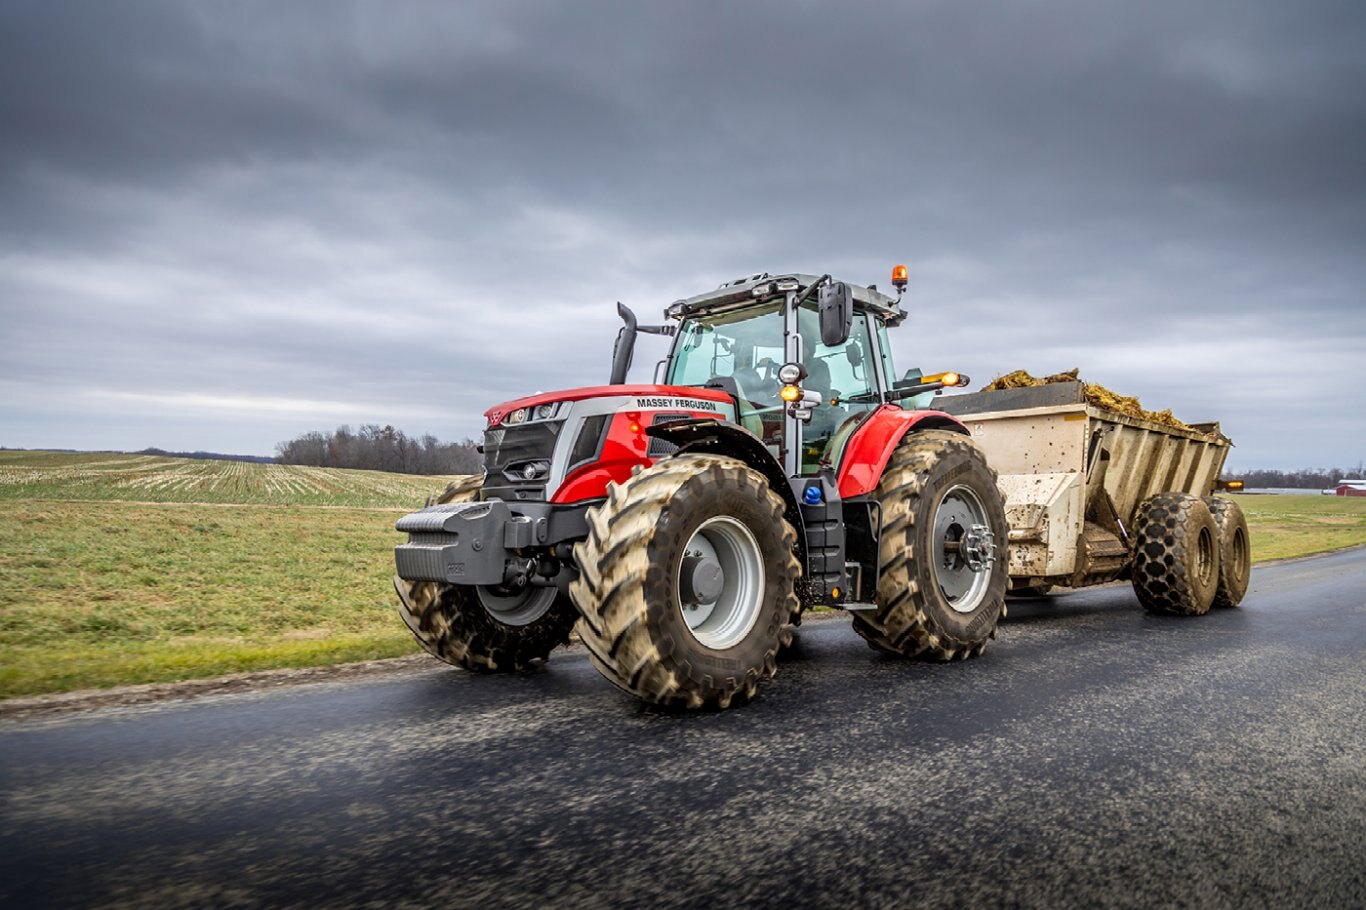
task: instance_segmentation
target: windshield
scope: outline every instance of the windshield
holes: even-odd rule
[[[703,385],[712,378],[735,378],[742,386],[758,378],[750,375],[765,360],[782,364],[783,324],[781,306],[776,304],[762,309],[689,320],[683,326],[676,346],[669,382],[678,385]]]
[[[779,302],[763,307],[687,320],[683,325],[676,343],[667,381],[671,384],[701,386],[715,379],[729,379],[735,382],[740,402],[740,423],[772,447],[780,445],[782,430],[782,405],[779,395],[780,384],[776,377],[777,369],[783,362],[783,305]]]
[[[680,327],[666,379],[669,384],[701,387],[715,380],[733,381],[739,404],[739,423],[764,441],[777,456],[781,452],[786,407],[781,398],[777,370],[785,360],[783,301],[729,313],[690,318]],[[803,426],[800,462],[802,473],[814,473],[822,463],[836,463],[850,435],[866,412],[877,407],[881,400],[877,376],[880,364],[873,359],[867,316],[856,312],[847,341],[834,347],[821,344],[817,307],[811,302],[798,309],[798,329],[803,341],[801,359],[808,373],[801,387],[821,393],[821,403],[814,407],[811,420]]]

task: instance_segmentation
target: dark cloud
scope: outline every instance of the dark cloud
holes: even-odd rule
[[[601,381],[614,331],[613,299],[652,313],[673,299],[754,269],[832,271],[862,282],[882,280],[891,261],[911,261],[913,320],[894,336],[899,362],[960,367],[983,378],[1020,366],[1044,373],[1067,367],[1195,419],[1219,418],[1239,443],[1239,465],[1355,464],[1365,454],[1361,394],[1353,378],[1366,330],[1366,166],[1366,16],[1355,3],[1101,4],[1059,1],[1027,4],[647,3],[278,4],[9,2],[0,12],[0,316],[5,320],[0,441],[8,445],[210,448],[261,452],[304,429],[379,420],[448,437],[476,433],[484,406],[528,390]]]

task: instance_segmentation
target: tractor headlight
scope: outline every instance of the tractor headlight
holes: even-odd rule
[[[515,483],[520,482],[528,482],[546,479],[550,469],[550,464],[545,461],[530,461],[532,462],[516,463],[507,466],[503,472],[504,476]]]
[[[528,413],[527,408],[518,408],[511,412],[507,417],[506,422],[511,425],[515,425],[523,423],[527,419]]]
[[[780,382],[786,385],[793,385],[806,376],[806,372],[803,366],[799,364],[790,362],[784,364],[778,369],[777,376]]]
[[[556,417],[561,409],[563,402],[548,402],[536,406],[532,411],[532,418],[538,421],[543,420],[548,420]]]

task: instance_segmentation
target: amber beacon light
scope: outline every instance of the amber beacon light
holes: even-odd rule
[[[904,291],[908,283],[908,269],[906,265],[902,264],[896,264],[892,270],[892,283],[900,293]]]

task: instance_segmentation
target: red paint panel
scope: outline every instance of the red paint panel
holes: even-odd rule
[[[877,485],[892,452],[906,433],[915,426],[928,421],[937,426],[947,425],[967,433],[966,427],[954,417],[937,411],[908,411],[894,405],[887,404],[880,407],[858,429],[847,445],[838,472],[838,487],[841,498],[847,498],[871,492]]]
[[[485,415],[491,423],[498,423],[508,412],[521,408],[559,401],[575,401],[595,398],[619,396],[650,397],[685,397],[713,401],[724,404],[731,404],[731,399],[724,391],[697,387],[685,387],[649,384],[645,385],[623,385],[586,387],[538,394],[509,401],[495,406],[486,411]]]
[[[629,479],[635,466],[645,467],[657,461],[647,455],[650,438],[644,431],[649,425],[653,415],[662,409],[636,410],[620,411],[612,417],[600,457],[595,461],[571,471],[550,498],[550,502],[565,504],[606,497],[609,482],[622,483]],[[688,411],[693,417],[715,419],[720,415],[712,412]],[[640,427],[640,431],[631,431],[632,424]],[[679,409],[669,409],[669,413],[680,413]],[[617,386],[608,388],[619,390],[627,387]],[[670,387],[648,387],[653,389]]]

